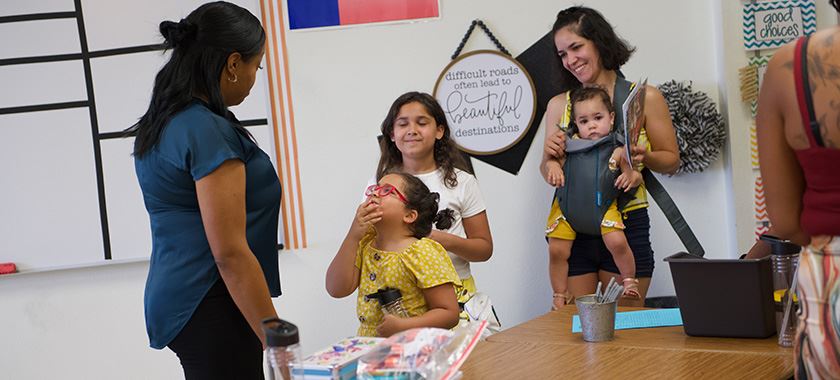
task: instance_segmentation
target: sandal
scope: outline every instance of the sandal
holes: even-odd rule
[[[628,278],[630,277],[622,279],[624,290],[621,298],[634,299],[640,299],[641,295],[638,289],[639,280],[635,278]]]
[[[551,307],[551,311],[555,311],[559,309],[558,304],[559,302],[560,307],[561,307],[569,303],[571,296],[568,292],[564,293],[554,293],[553,296],[553,302]]]

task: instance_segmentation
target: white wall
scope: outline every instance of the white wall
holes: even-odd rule
[[[309,248],[280,254],[284,295],[274,302],[281,316],[300,325],[305,353],[356,331],[353,297],[334,301],[324,292],[324,272],[347,229],[362,187],[373,172],[378,154],[375,141],[379,125],[392,100],[402,92],[415,89],[429,91],[472,19],[482,19],[515,56],[548,31],[558,10],[574,2],[541,0],[515,6],[504,0],[441,1],[442,18],[434,21],[328,30],[287,32],[292,91],[295,108],[303,197]],[[180,378],[182,372],[172,352],[149,350],[143,322],[142,295],[148,263],[136,263],[0,277],[0,325],[4,334],[0,348],[0,378]],[[693,80],[695,88],[708,92],[714,100],[725,99],[730,116],[738,110],[735,71],[740,64],[738,18],[727,14],[740,11],[735,2],[716,0],[681,2],[658,0],[623,2],[600,0],[586,4],[602,11],[622,35],[639,49],[624,71],[631,79],[647,75],[654,84],[672,79]],[[491,295],[504,325],[510,327],[547,311],[550,301],[543,232],[551,191],[536,171],[542,142],[536,139],[518,176],[511,175],[474,160],[474,164],[486,200],[495,246],[492,260],[473,266],[479,287]],[[731,157],[716,162],[705,173],[661,179],[708,251],[708,257],[733,257],[743,250],[746,231],[735,227],[735,214],[727,210],[751,196],[752,187],[733,189],[744,169],[733,167]],[[661,259],[683,248],[660,212],[654,206],[651,213],[657,266],[651,291],[652,296],[673,294],[669,273]],[[485,37],[476,31],[464,50],[493,47]],[[744,142],[732,142],[730,156],[743,155]],[[76,250],[70,246],[55,249]]]

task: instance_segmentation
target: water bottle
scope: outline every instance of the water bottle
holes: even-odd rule
[[[780,239],[774,236],[764,234],[759,238],[771,245],[771,264],[772,268],[777,331],[778,335],[778,345],[785,347],[791,347],[795,337],[797,317],[798,299],[791,289],[795,289],[795,273],[798,266],[799,254],[801,247],[786,240]]]
[[[275,380],[288,380],[292,379],[292,372],[293,368],[301,368],[301,354],[300,350],[298,328],[294,324],[278,318],[274,317],[262,320],[262,327],[265,335],[268,348],[267,353],[270,369],[269,374],[269,378]],[[303,379],[302,372],[301,375],[296,375],[295,379]]]
[[[369,299],[377,299],[384,313],[393,315],[402,318],[407,318],[408,314],[402,304],[402,297],[399,289],[389,287],[381,289],[375,293],[370,294],[366,296]]]

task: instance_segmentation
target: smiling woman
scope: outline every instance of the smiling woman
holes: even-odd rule
[[[565,84],[572,88],[584,86],[597,86],[605,89],[613,102],[617,125],[623,125],[621,106],[625,99],[617,97],[618,89],[628,90],[633,84],[619,76],[618,69],[628,61],[634,49],[617,35],[612,27],[598,11],[585,7],[570,7],[559,12],[552,29],[557,58],[554,64],[562,65],[561,75]],[[679,166],[679,157],[675,134],[665,99],[655,87],[648,86],[646,90],[643,126],[638,145],[630,147],[635,165],[641,164],[656,172],[673,173]],[[574,296],[594,293],[597,282],[607,283],[612,276],[620,281],[619,270],[600,236],[583,235],[579,234],[573,244],[568,263],[568,291]],[[642,306],[650,283],[654,262],[649,233],[650,227],[645,189],[643,183],[635,194],[635,199],[620,210],[626,226],[625,232],[635,260],[636,274],[639,278],[639,297],[635,299],[621,299],[621,305]],[[568,91],[549,100],[545,117],[545,141],[540,170],[547,183],[552,186],[559,185],[549,177],[548,163],[565,156],[566,137],[564,130],[573,125]],[[556,292],[556,297],[571,301],[569,294]],[[553,202],[551,214],[555,214],[557,202]]]

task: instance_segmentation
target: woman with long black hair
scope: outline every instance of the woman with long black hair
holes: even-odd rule
[[[255,143],[253,138],[228,109],[244,101],[253,85],[264,53],[265,33],[258,19],[244,8],[225,2],[203,4],[179,22],[165,21],[160,24],[160,31],[173,55],[157,75],[148,111],[127,132],[136,135],[134,150],[136,172],[150,218],[153,246],[144,299],[147,330],[152,348],[169,347],[180,359],[186,378],[263,378],[262,357],[264,338],[260,327],[261,319],[277,316],[270,297],[281,295],[276,245],[281,188],[271,160]]]

